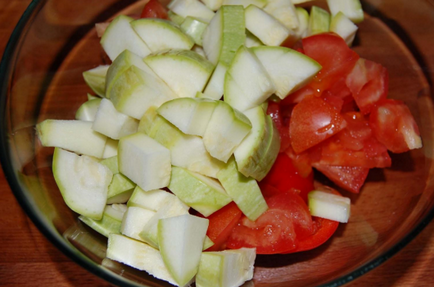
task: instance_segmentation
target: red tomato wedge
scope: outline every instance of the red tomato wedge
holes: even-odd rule
[[[361,188],[365,181],[369,172],[369,168],[360,167],[340,166],[334,166],[323,164],[318,163],[314,163],[312,166],[322,173],[337,185],[343,188],[348,191],[355,193],[359,193]]]
[[[295,192],[282,192],[267,198],[266,199],[269,209],[264,213],[254,222],[243,216],[236,226],[233,229],[227,241],[226,246],[230,249],[238,249],[242,247],[247,247],[256,248],[257,254],[270,254],[287,253],[297,248],[297,241],[308,237],[312,234],[313,228],[312,218],[305,202]]]
[[[351,72],[346,79],[346,84],[351,92],[354,99],[361,112],[364,114],[369,114],[376,103],[384,99],[386,99],[388,91],[388,73],[386,68],[379,64],[365,59],[359,59]]]
[[[143,10],[142,11],[140,18],[153,18],[168,19],[168,15],[166,7],[161,4],[158,0],[150,0],[145,6]]]
[[[401,153],[413,149],[422,147],[422,143],[418,127],[409,109],[403,102],[390,99],[382,101],[375,106],[372,111],[369,120],[370,126],[371,126],[376,138],[388,148],[391,151],[395,153]]]
[[[326,141],[316,146],[314,149],[318,149],[317,153],[322,155],[320,155],[319,163],[335,166],[358,166],[368,168],[382,168],[391,166],[391,159],[388,153],[387,148],[374,137],[372,130],[367,119],[359,112],[351,112],[343,114],[347,125],[343,130]]]
[[[346,127],[346,122],[337,110],[332,106],[319,97],[312,96],[304,99],[294,107],[291,116],[289,130],[290,139],[293,150],[297,153],[302,152],[329,138]]]
[[[326,219],[317,217],[313,217],[313,223],[315,227],[316,232],[312,235],[302,240],[297,243],[297,247],[293,250],[286,253],[292,253],[310,250],[315,248],[325,243],[335,232],[339,225],[339,222]]]
[[[280,105],[272,101],[270,101],[268,105],[267,112],[267,113],[273,120],[279,132],[281,144],[280,145],[280,151],[284,151],[290,144],[289,133],[289,120],[291,109],[287,108],[288,109],[282,109]]]
[[[227,205],[206,218],[209,219],[209,226],[207,230],[207,235],[215,244],[206,250],[208,251],[218,251],[226,249],[226,241],[235,225],[237,224],[240,219],[242,215],[241,211],[233,201]]]
[[[308,86],[312,87],[314,91],[320,94],[324,91],[330,88],[340,79],[346,76],[353,68],[359,58],[358,54],[349,48],[348,46],[342,38],[336,34],[332,33],[322,33],[302,39],[303,50],[305,54],[318,62],[322,67],[322,68],[312,81]]]
[[[313,182],[313,173],[311,169],[310,172],[306,177],[303,177],[295,166],[294,167],[293,161],[288,155],[284,153],[280,153],[277,158],[272,168],[266,177],[260,182],[261,190],[266,191],[270,188],[264,188],[265,184],[275,188],[279,192],[293,191],[299,194],[302,199],[307,203],[307,194],[314,189]],[[265,193],[264,196],[268,196]]]

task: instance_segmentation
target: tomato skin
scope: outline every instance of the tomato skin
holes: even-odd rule
[[[374,107],[370,115],[369,120],[370,126],[371,126],[376,138],[388,148],[391,151],[395,153],[400,153],[408,151],[408,150],[422,147],[422,143],[419,130],[416,122],[407,106],[401,101],[391,99],[387,99],[380,102]]]
[[[158,0],[149,0],[149,2],[147,3],[142,11],[140,18],[153,18],[168,19],[168,15],[167,10]]]
[[[263,190],[263,193],[270,189],[268,188],[264,188],[264,186],[268,185],[275,188],[279,192],[296,191],[305,202],[307,202],[307,194],[314,189],[313,180],[313,173],[312,169],[304,178],[293,163],[293,160],[285,153],[280,153],[277,158],[273,166],[270,171],[264,179],[260,182],[261,190]],[[269,196],[269,194],[264,194],[264,196]]]
[[[241,211],[233,201],[227,205],[219,210],[210,215],[207,219],[209,219],[209,226],[207,230],[207,235],[215,244],[206,250],[208,251],[217,251],[224,250],[226,246],[226,241],[235,225],[237,224],[240,219],[242,215]]]
[[[297,238],[303,239],[309,237],[313,231],[312,219],[306,204],[295,192],[282,192],[265,199],[270,208],[265,212],[254,222],[250,221],[247,217],[243,216],[236,226],[233,229],[227,241],[227,247],[230,249],[238,249],[242,247],[247,247],[256,248],[257,254],[276,254],[288,252],[296,248]]]
[[[335,166],[358,166],[368,168],[373,168],[375,167],[382,168],[391,166],[391,159],[388,153],[387,148],[374,137],[372,130],[367,119],[359,112],[352,112],[343,114],[347,125],[342,131],[329,139],[314,147],[320,155],[319,163]]]
[[[346,127],[346,121],[334,107],[325,102],[322,98],[312,96],[304,99],[294,107],[290,121],[289,132],[292,149],[297,153],[302,152],[329,138]]]
[[[300,241],[295,249],[291,251],[285,254],[310,250],[315,248],[325,243],[335,232],[339,226],[339,222],[326,219],[317,217],[313,217],[313,222],[315,226],[316,232],[312,235]]]
[[[319,63],[323,67],[320,71],[309,85],[313,88],[313,90],[320,94],[324,91],[332,87],[332,85],[340,79],[346,76],[352,69],[359,58],[358,54],[349,48],[343,39],[339,35],[332,33],[322,33],[301,39],[304,53]]]
[[[346,84],[351,92],[354,99],[361,112],[366,115],[370,113],[374,105],[387,97],[388,89],[388,72],[386,68],[379,64],[365,59],[359,59],[351,72],[346,79]]]
[[[273,120],[279,132],[280,139],[281,143],[280,144],[280,152],[284,151],[290,144],[289,133],[289,118],[291,110],[290,108],[284,109],[281,108],[281,105],[272,101],[270,101],[267,109],[267,113]]]
[[[362,167],[340,166],[333,166],[325,164],[317,163],[313,163],[313,167],[322,173],[337,185],[343,188],[348,191],[355,193],[359,193],[361,188],[365,181],[369,172],[369,168]]]

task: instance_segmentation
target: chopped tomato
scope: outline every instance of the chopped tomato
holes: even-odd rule
[[[167,10],[164,5],[163,5],[157,0],[150,0],[145,6],[143,10],[142,11],[140,18],[153,18],[168,19],[168,15]]]
[[[266,198],[269,209],[265,212],[254,222],[243,216],[236,226],[233,229],[227,241],[227,247],[230,249],[238,249],[242,247],[247,247],[256,248],[257,254],[276,254],[289,252],[297,248],[297,241],[302,240],[312,235],[313,229],[312,218],[305,202],[295,192],[282,192]]]
[[[289,109],[282,110],[280,105],[279,104],[272,101],[270,101],[268,105],[267,114],[270,115],[277,128],[279,132],[281,142],[280,147],[280,151],[284,151],[290,144],[289,135],[289,113],[290,113]]]
[[[328,103],[334,107],[339,111],[342,111],[343,107],[348,104],[354,101],[352,97],[351,91],[349,89],[346,85],[345,80],[345,78],[342,78],[339,80],[331,86],[331,88],[326,90],[322,95],[323,99]]]
[[[233,228],[239,221],[242,215],[241,211],[233,201],[227,205],[219,210],[215,212],[208,217],[209,221],[209,226],[207,230],[207,236],[215,243],[206,251],[215,251],[224,250],[226,246],[226,241],[230,234]]]
[[[318,163],[314,163],[313,166],[314,167],[337,185],[349,191],[354,193],[358,193],[363,185],[369,172],[369,168],[352,166],[334,166]]]
[[[315,248],[325,243],[335,232],[339,225],[339,222],[326,219],[317,217],[314,217],[313,220],[314,228],[316,231],[310,236],[304,239],[299,241],[296,248],[290,252],[286,253],[292,253],[310,250]]]
[[[315,91],[309,84],[305,86],[294,92],[290,94],[282,100],[281,105],[283,106],[290,105],[298,103],[305,98],[312,95],[315,95]]]
[[[304,99],[294,107],[291,115],[289,132],[292,149],[297,153],[302,152],[314,146],[332,136],[346,127],[346,122],[344,119],[336,109],[321,98],[312,96]]]
[[[266,191],[270,189],[264,188],[265,184],[273,187],[279,192],[293,191],[299,194],[302,199],[307,203],[307,194],[314,189],[313,182],[313,173],[311,169],[310,172],[306,177],[303,177],[294,165],[290,157],[285,153],[280,153],[277,158],[273,166],[270,171],[264,179],[260,182],[261,190]],[[264,196],[268,196],[265,193]]]
[[[313,249],[321,245],[327,241],[334,233],[339,226],[339,222],[326,219],[318,217],[312,217],[313,223],[313,232],[310,236],[299,241],[297,245],[296,249],[290,252],[291,253],[299,252]],[[320,190],[326,192],[335,194],[340,196],[340,193],[333,189],[329,187],[324,186],[316,186],[315,190]]]
[[[320,155],[319,163],[335,166],[358,166],[368,168],[372,168],[377,167],[382,168],[391,166],[391,160],[386,147],[373,136],[372,130],[367,119],[360,112],[352,112],[343,114],[344,118],[348,125],[339,133],[315,147]]]
[[[309,37],[303,38],[302,43],[304,53],[319,63],[323,67],[320,71],[309,85],[315,91],[320,94],[324,91],[330,88],[340,79],[345,77],[353,68],[359,58],[358,54],[349,48],[348,46],[342,38],[336,34],[332,33],[323,33],[315,35]]]
[[[312,172],[312,167],[311,162],[313,161],[317,161],[321,158],[318,156],[309,152],[310,150],[297,154],[294,151],[290,145],[285,151],[285,152],[292,161],[293,166],[294,165],[301,177],[305,178],[309,177]]]
[[[422,143],[418,127],[409,109],[403,102],[391,99],[387,99],[382,101],[375,106],[372,111],[369,120],[370,126],[371,126],[376,138],[388,148],[391,151],[395,153],[399,153],[422,147]]]
[[[379,64],[365,59],[359,59],[351,72],[346,79],[346,84],[351,92],[354,99],[361,112],[364,114],[369,114],[376,103],[384,99],[386,99],[388,90],[388,73],[386,68]]]

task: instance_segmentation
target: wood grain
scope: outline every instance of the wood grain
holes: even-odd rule
[[[85,270],[65,256],[52,245],[36,228],[28,217],[23,212],[11,192],[3,173],[0,171],[0,188],[2,195],[0,202],[0,209],[2,213],[0,217],[0,285],[5,286],[111,286],[109,284]],[[431,222],[412,242],[397,254],[379,267],[354,281],[347,286],[431,286],[434,282],[432,275],[434,271],[434,222]],[[2,55],[8,39],[14,27],[25,9],[31,1],[27,0],[16,0],[12,1],[0,0],[0,51]],[[432,51],[427,55],[434,58],[432,46],[434,37],[430,36],[425,42],[417,43],[427,51]]]

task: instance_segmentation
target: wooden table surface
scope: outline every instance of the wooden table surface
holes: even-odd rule
[[[80,267],[65,256],[52,245],[36,228],[31,221],[21,209],[14,197],[2,172],[0,170],[0,189],[2,194],[0,202],[0,286],[110,286],[109,284]],[[384,264],[353,282],[349,286],[430,286],[434,284],[434,236],[434,221],[427,226],[427,227],[417,238]],[[0,0],[0,55],[2,54],[9,37],[20,16],[31,1],[27,0]]]

